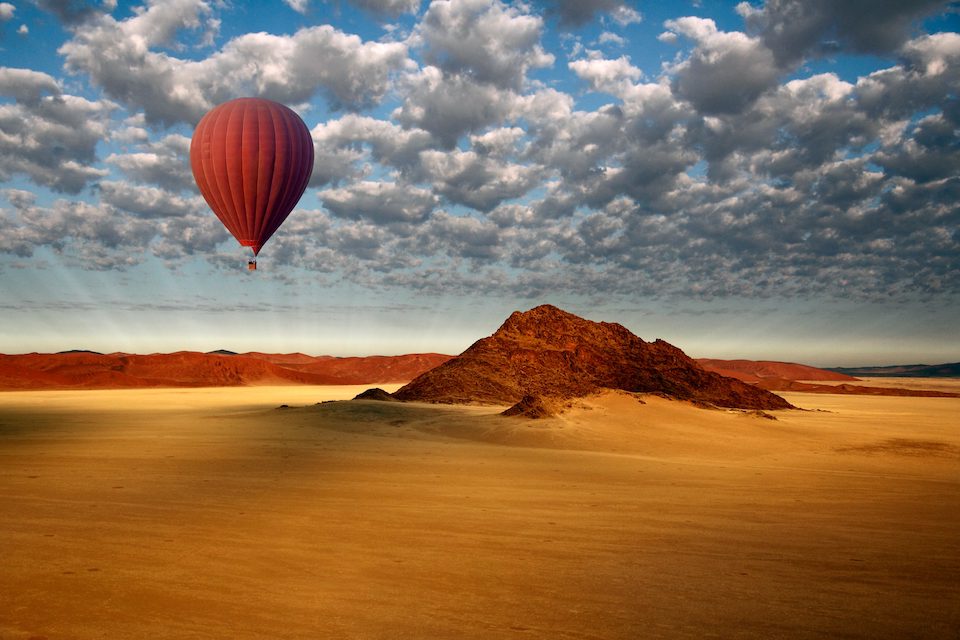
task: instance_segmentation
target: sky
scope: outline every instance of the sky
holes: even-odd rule
[[[834,367],[960,361],[960,3],[924,0],[755,0],[751,2],[582,0],[503,2],[496,0],[157,0],[149,1],[13,0],[0,4],[0,352],[232,350],[342,355],[459,352],[496,329],[511,312],[549,303],[594,320],[619,322],[644,339],[663,338],[695,357],[771,359]],[[257,272],[245,269],[249,250],[240,247],[206,205],[193,182],[188,155],[193,127],[213,106],[242,95],[269,98],[294,108],[312,132],[315,167],[302,201],[261,252]]]

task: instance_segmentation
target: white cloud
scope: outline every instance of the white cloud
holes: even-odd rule
[[[506,200],[521,197],[536,185],[542,170],[537,166],[520,165],[480,155],[472,151],[464,152],[457,150],[447,152],[434,150],[421,152],[423,171],[436,192],[453,202],[487,212]]]
[[[642,14],[634,9],[624,4],[614,9],[611,13],[613,20],[623,27],[633,24],[642,22],[643,18]]]
[[[13,4],[6,2],[0,2],[0,21],[8,21],[12,19],[14,15],[16,8]]]
[[[296,12],[301,14],[305,14],[308,8],[309,4],[309,0],[283,0],[283,2]]]
[[[155,232],[155,227],[148,222],[120,214],[110,206],[99,206],[81,202],[58,200],[48,207],[35,206],[30,201],[16,201],[15,225],[0,237],[0,251],[28,257],[39,247],[46,247],[73,260],[79,265],[89,270],[122,269],[137,264],[142,260],[144,247]]]
[[[117,106],[107,101],[90,101],[84,98],[59,93],[59,85],[51,78],[42,73],[3,68],[0,72],[0,91],[17,99],[14,104],[0,104],[0,179],[6,180],[17,174],[26,175],[36,183],[62,192],[78,193],[90,182],[106,175],[106,171],[95,167],[97,144],[108,136],[110,114]],[[41,95],[49,91],[55,95]]]
[[[521,89],[529,70],[553,65],[555,56],[546,52],[540,42],[544,22],[538,17],[524,11],[525,4],[507,5],[497,0],[433,0],[419,27],[418,36],[423,43],[425,60],[449,73],[467,73],[471,79],[481,83],[490,83],[502,88]]]
[[[72,27],[77,26],[100,15],[104,9],[108,11],[113,10],[109,1],[98,7],[93,1],[84,0],[33,0],[34,4],[39,8],[55,15],[64,25]]]
[[[578,60],[570,62],[568,66],[579,77],[588,82],[594,91],[606,91],[618,95],[623,94],[623,84],[629,85],[640,79],[643,74],[641,70],[633,65],[626,55],[619,58],[613,59],[595,58]]]
[[[380,43],[322,24],[287,34],[248,33],[211,47],[225,3],[194,0],[149,3],[122,20],[44,0],[75,31],[61,50],[74,79],[23,69],[0,69],[0,181],[20,175],[57,191],[89,193],[89,202],[39,206],[27,191],[7,189],[0,219],[0,251],[26,257],[39,246],[100,268],[120,268],[152,254],[170,260],[199,254],[220,265],[218,246],[229,237],[197,195],[188,163],[189,138],[184,127],[216,102],[244,93],[265,95],[294,105],[310,118],[309,102],[320,92],[335,107],[358,109],[383,103],[382,111],[340,113],[310,125],[316,152],[313,192],[325,209],[293,215],[270,245],[272,259],[353,282],[444,293],[478,291],[532,296],[553,290],[584,294],[725,296],[820,295],[867,298],[922,291],[960,291],[956,261],[960,215],[957,88],[960,84],[960,36],[951,32],[906,39],[901,28],[924,11],[879,9],[887,18],[864,17],[862,26],[845,23],[846,9],[776,0],[739,6],[748,30],[723,32],[709,19],[691,15],[667,22],[660,41],[684,44],[661,69],[640,69],[629,59],[580,50],[567,65],[539,78],[535,72],[553,64],[545,29],[600,22],[588,31],[610,45],[632,35],[616,26],[617,15],[629,22],[631,7],[615,0],[556,1],[541,19],[530,4],[487,0],[436,0],[413,28],[407,18]],[[839,33],[841,46],[856,50],[858,37],[886,24],[898,61],[855,81],[835,73],[811,74],[798,64],[806,56],[821,55],[824,34]],[[418,12],[415,0],[353,0],[353,4],[382,15]],[[789,11],[830,20],[807,27],[783,21]],[[612,98],[565,93],[571,79]],[[106,140],[113,151],[101,164],[96,147]],[[774,44],[771,28],[798,39]],[[67,95],[90,79],[83,98]],[[92,98],[98,91],[128,107]],[[569,45],[589,36],[561,35]]]
[[[352,4],[361,8],[372,12],[389,16],[397,16],[404,13],[416,13],[420,6],[422,0],[348,0]]]
[[[203,212],[205,208],[204,201],[199,196],[186,198],[162,189],[131,184],[127,182],[111,181],[104,180],[99,184],[101,202],[130,213],[141,218],[159,218],[180,217]]]
[[[144,142],[134,152],[110,154],[106,159],[107,163],[119,169],[130,178],[138,183],[153,184],[174,192],[186,190],[195,191],[195,185],[190,168],[189,157],[190,138],[177,134],[171,134],[157,140]],[[139,127],[129,127],[121,132],[133,131],[133,136],[138,137]]]
[[[677,43],[679,39],[676,33],[670,31],[666,31],[661,33],[657,36],[657,39],[662,42],[669,44],[673,44]]]
[[[836,55],[838,50],[848,50],[859,53],[888,54],[894,51],[907,40],[913,30],[924,17],[946,10],[948,3],[943,0],[913,0],[909,2],[836,2],[832,0],[767,0],[758,9],[742,1],[737,7],[737,11],[745,20],[749,29],[757,33],[774,53],[779,64],[785,67],[794,65],[806,55]]]
[[[499,157],[509,157],[518,151],[518,143],[525,135],[525,131],[519,127],[501,127],[487,132],[481,135],[470,136],[471,147],[478,153]]]
[[[60,83],[50,75],[28,69],[0,67],[0,95],[12,97],[18,102],[33,105],[38,104],[42,96],[47,95],[58,96],[61,92]]]
[[[718,30],[713,20],[690,16],[668,21],[664,24],[669,30],[694,40],[696,47],[689,57],[671,69],[677,94],[691,102],[697,110],[703,113],[736,113],[748,107],[764,92],[774,87],[780,74],[772,52],[760,40],[739,32],[723,32]]]
[[[406,47],[399,43],[367,42],[326,25],[304,28],[289,36],[249,33],[232,39],[205,60],[180,59],[163,50],[181,30],[200,31],[218,26],[209,4],[201,0],[178,0],[170,3],[154,4],[122,22],[104,15],[74,31],[73,38],[60,47],[68,72],[85,74],[113,98],[134,109],[142,109],[150,123],[196,122],[211,106],[240,95],[258,95],[290,104],[301,103],[322,90],[336,106],[359,107],[376,103],[387,90],[391,73],[407,64]]]
[[[490,84],[476,82],[464,75],[447,76],[439,68],[427,66],[418,74],[408,77],[405,82],[406,100],[392,115],[404,126],[417,128],[427,131],[437,139],[442,146],[452,148],[463,135],[481,130],[509,118],[517,103],[518,97],[516,93]]]
[[[438,203],[438,198],[428,189],[388,182],[361,181],[344,188],[323,190],[318,194],[325,207],[338,217],[352,219],[365,219],[375,223],[388,224],[400,222],[415,222],[425,219]]]
[[[623,26],[643,20],[640,13],[628,6],[624,0],[547,0],[548,13],[559,16],[561,26],[577,27],[592,21],[597,14],[609,14],[619,24]]]
[[[427,131],[415,128],[407,128],[382,120],[355,114],[348,114],[343,117],[318,124],[311,132],[315,143],[316,153],[314,165],[314,183],[319,185],[338,181],[361,173],[355,164],[368,159],[405,173],[419,164],[419,152],[432,146],[433,138]]]
[[[627,45],[627,40],[621,36],[609,31],[603,31],[598,38],[598,43],[602,45],[605,44],[610,44],[621,47]]]

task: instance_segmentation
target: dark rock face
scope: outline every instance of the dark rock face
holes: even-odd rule
[[[381,388],[371,388],[362,392],[353,398],[355,400],[364,400],[387,401],[397,402],[399,400]]]
[[[556,412],[549,404],[540,397],[529,395],[525,395],[521,400],[501,413],[501,415],[511,417],[523,417],[533,419],[545,418],[555,416]]]
[[[700,401],[723,407],[750,409],[784,409],[792,406],[781,397],[738,380],[707,371],[677,348],[661,340],[647,343],[619,324],[589,321],[549,305],[543,305],[526,312],[514,312],[492,336],[479,340],[459,356],[421,375],[396,392],[394,396],[402,400],[455,403],[515,404],[527,395],[566,398],[583,396],[604,388],[619,389],[634,392],[662,392],[679,399]]]

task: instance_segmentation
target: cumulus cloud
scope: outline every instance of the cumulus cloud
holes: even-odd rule
[[[101,202],[141,218],[158,218],[181,217],[202,212],[205,207],[201,197],[185,198],[166,190],[154,187],[137,186],[124,182],[103,180],[99,185]]]
[[[309,0],[283,0],[284,4],[285,4],[295,11],[301,14],[305,14],[309,5]]]
[[[909,2],[878,2],[871,0],[850,0],[843,2],[828,0],[766,0],[759,9],[742,1],[737,8],[749,27],[760,36],[782,66],[792,65],[807,55],[833,54],[842,49],[859,53],[886,54],[896,51],[911,35],[912,28],[923,18],[946,9],[951,4],[946,0],[913,0]]]
[[[361,181],[351,184],[350,187],[320,191],[319,196],[325,207],[335,215],[342,218],[365,219],[375,223],[388,224],[400,222],[416,222],[425,219],[438,203],[438,198],[428,189],[388,182]]]
[[[195,186],[189,162],[190,139],[185,136],[177,134],[170,134],[155,141],[149,141],[138,146],[136,151],[125,153],[114,153],[107,156],[106,162],[122,171],[128,177],[137,183],[152,184],[171,191],[194,190]]]
[[[133,217],[120,215],[110,206],[99,206],[81,202],[59,200],[49,207],[40,207],[27,200],[14,198],[15,212],[15,224],[0,237],[0,250],[26,257],[31,256],[36,249],[43,247],[75,260],[87,269],[122,269],[138,263],[143,259],[143,248],[156,231],[150,223]]]
[[[907,131],[903,137],[895,143],[885,147],[872,157],[872,161],[892,175],[905,177],[917,183],[926,183],[954,178],[960,164],[960,143],[957,136],[960,123],[947,117],[943,114],[935,114],[921,119]]]
[[[475,81],[515,90],[521,88],[529,70],[553,65],[554,56],[546,52],[540,44],[543,23],[540,18],[524,11],[524,5],[507,5],[497,0],[434,0],[425,14],[418,30],[418,37],[424,42],[424,60],[448,73],[463,74]]]
[[[643,74],[641,70],[631,64],[630,59],[626,55],[614,60],[597,57],[572,61],[568,66],[577,76],[588,82],[594,91],[605,91],[618,95],[623,95],[623,84],[629,85],[640,79]]]
[[[156,234],[150,246],[151,253],[166,260],[174,260],[199,255],[213,261],[218,259],[218,247],[223,242],[232,240],[218,219],[207,213],[203,215],[186,215],[156,219],[154,229]]]
[[[641,18],[639,12],[629,6],[625,0],[548,0],[547,4],[549,14],[558,16],[561,26],[574,27],[581,26],[593,20],[597,14],[610,14],[616,21],[622,25],[639,22]]]
[[[911,118],[912,114],[932,108],[941,108],[951,103],[950,95],[960,83],[960,73],[956,64],[960,59],[960,35],[953,33],[942,33],[918,38],[905,44],[901,49],[902,63],[895,66],[877,71],[859,79],[856,84],[857,99],[862,108],[874,117],[894,120]]]
[[[387,121],[354,114],[348,114],[342,117],[318,124],[312,131],[316,152],[314,167],[313,184],[318,185],[337,182],[363,173],[354,165],[368,160],[385,165],[406,174],[419,164],[419,152],[433,145],[433,138],[429,132],[416,128],[405,128]]]
[[[609,31],[603,31],[598,38],[597,42],[601,45],[614,45],[620,47],[627,45],[627,40],[621,36]]]
[[[407,63],[406,46],[400,43],[367,42],[326,25],[304,28],[289,36],[249,33],[230,40],[218,51],[203,60],[180,59],[164,50],[181,30],[202,31],[218,25],[207,2],[200,0],[179,0],[163,3],[156,2],[121,22],[105,14],[74,31],[73,38],[60,47],[68,72],[85,74],[109,95],[129,107],[142,109],[149,123],[196,122],[213,105],[240,95],[258,95],[293,105],[306,100],[319,91],[325,93],[335,106],[358,108],[376,103],[387,90],[389,75]]]
[[[20,104],[35,105],[39,104],[41,97],[45,95],[59,96],[61,92],[60,83],[50,75],[28,69],[0,67],[0,95],[11,97]]]
[[[508,157],[518,151],[517,145],[525,135],[525,131],[519,127],[502,127],[488,131],[484,134],[471,136],[470,140],[473,150],[480,154],[501,157]]]
[[[122,270],[140,263],[151,254],[164,259],[173,259],[200,254],[212,260],[216,259],[218,246],[229,238],[219,220],[207,212],[198,214],[203,204],[198,196],[186,198],[155,188],[144,188],[113,181],[104,181],[98,190],[101,196],[97,204],[59,199],[48,206],[37,206],[35,194],[22,190],[8,189],[0,191],[0,195],[10,203],[13,209],[0,208],[0,226],[5,230],[0,236],[0,251],[26,258],[32,256],[40,249],[49,250],[87,270]]]
[[[447,76],[437,67],[425,67],[420,74],[408,78],[406,99],[402,106],[395,110],[393,115],[404,126],[418,128],[429,132],[444,147],[453,148],[462,135],[479,131],[509,118],[517,105],[518,95],[512,91],[499,88],[493,85],[477,83],[462,75]]]
[[[501,160],[484,156],[472,151],[462,152],[458,150],[446,151],[429,150],[421,153],[422,168],[434,190],[452,202],[465,205],[481,211],[489,211],[504,201],[522,196],[537,184],[541,173],[540,167],[506,163]]]
[[[746,29],[723,31],[707,18],[688,16],[667,21],[660,41],[677,43],[674,57],[659,68],[640,68],[630,57],[578,48],[562,66],[543,48],[547,26],[573,27],[598,19],[601,44],[618,45],[622,24],[640,17],[624,2],[554,2],[543,20],[531,4],[483,0],[435,0],[407,34],[373,43],[323,24],[284,35],[249,33],[214,47],[209,40],[224,5],[200,0],[149,3],[121,21],[92,10],[61,49],[73,81],[25,69],[0,69],[0,179],[22,174],[38,184],[73,193],[96,183],[90,204],[60,202],[42,208],[28,192],[7,188],[0,218],[0,251],[27,257],[37,247],[90,261],[92,268],[120,268],[153,254],[169,261],[200,255],[218,266],[228,259],[218,251],[229,236],[197,195],[189,169],[186,127],[216,101],[252,92],[303,107],[317,92],[345,111],[310,125],[316,152],[311,192],[323,209],[295,212],[269,246],[272,260],[350,282],[439,293],[482,292],[535,295],[558,290],[586,295],[773,296],[833,295],[855,300],[934,292],[960,293],[956,256],[960,249],[959,106],[960,34],[911,35],[911,25],[943,3],[882,3],[853,25],[849,6],[771,0],[738,7]],[[890,60],[862,77],[807,71],[801,62],[831,50],[882,53]],[[414,0],[353,2],[383,16],[419,11]],[[88,77],[94,86],[85,99],[67,94]],[[112,147],[102,164],[95,150],[103,140]]]
[[[15,13],[15,5],[7,2],[0,2],[0,22],[8,21],[12,19]]]
[[[418,236],[417,240],[421,243],[419,250],[423,253],[429,254],[442,253],[454,258],[462,258],[486,261],[494,260],[502,254],[501,239],[503,232],[494,224],[489,221],[469,216],[457,216],[441,211],[430,219],[425,227],[426,234]]]
[[[108,136],[109,118],[116,105],[107,101],[92,101],[79,97],[60,93],[58,84],[50,77],[38,72],[0,68],[0,92],[15,98],[15,103],[0,104],[0,179],[6,180],[16,174],[25,175],[38,184],[66,193],[79,193],[89,182],[104,176],[107,172],[94,166],[98,142]],[[48,91],[54,95],[42,95]]]
[[[419,9],[422,0],[349,0],[351,4],[365,10],[388,16],[397,16],[404,13],[416,13]]]
[[[694,41],[697,45],[691,55],[673,68],[675,90],[677,95],[690,101],[698,112],[705,114],[734,113],[749,107],[761,94],[775,86],[780,73],[772,52],[759,38],[752,38],[743,33],[719,31],[713,20],[695,17],[685,17],[665,22],[667,28]]]
[[[69,26],[78,25],[87,21],[100,14],[104,7],[100,3],[82,0],[35,0],[35,4],[40,8],[55,15],[60,21]]]

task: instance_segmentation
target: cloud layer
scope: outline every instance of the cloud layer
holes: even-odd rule
[[[949,10],[946,2],[843,3],[772,0],[728,8],[742,27],[724,30],[710,17],[682,14],[662,22],[649,42],[672,48],[659,67],[641,66],[624,50],[643,16],[620,1],[508,3],[497,0],[367,1],[353,3],[374,15],[411,16],[412,26],[374,41],[323,23],[283,35],[256,32],[221,37],[222,6],[202,0],[150,2],[126,17],[79,3],[40,3],[62,21],[70,36],[59,48],[65,76],[23,68],[0,67],[0,182],[27,181],[56,195],[42,204],[20,184],[3,191],[0,251],[23,258],[44,247],[99,269],[119,269],[154,258],[201,256],[217,266],[233,247],[194,189],[187,158],[190,128],[209,107],[237,95],[256,94],[297,106],[312,130],[317,158],[307,200],[264,250],[274,262],[373,286],[437,293],[497,292],[534,297],[552,291],[591,295],[727,297],[822,296],[847,299],[901,299],[960,293],[960,103],[960,34],[921,31],[922,20]],[[861,53],[878,57],[874,70],[851,74],[804,65]],[[593,43],[578,31],[600,21],[604,31]],[[555,28],[572,46],[546,46]],[[319,4],[287,3],[306,16]]]

